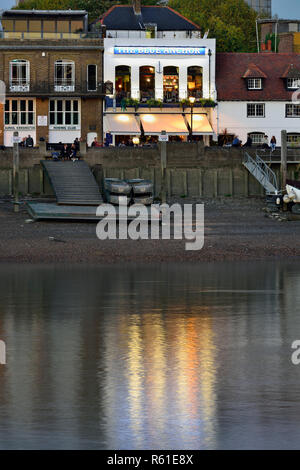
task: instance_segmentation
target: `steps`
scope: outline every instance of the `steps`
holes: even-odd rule
[[[50,161],[40,161],[50,181],[50,183],[55,193],[58,204],[65,205],[78,205],[97,206],[103,202],[103,200],[97,183],[87,163],[80,161],[71,162],[71,161],[62,162]]]
[[[278,189],[277,179],[275,174],[263,160],[257,155],[255,159],[250,156],[246,151],[245,153],[243,164],[247,169],[256,179],[264,188],[267,194],[278,194],[279,190]]]

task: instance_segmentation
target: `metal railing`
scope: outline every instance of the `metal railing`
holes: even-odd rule
[[[75,95],[98,96],[104,96],[111,93],[111,87],[106,83],[101,82],[96,84],[95,89],[89,89],[92,88],[90,83],[86,81],[80,82],[74,82],[66,84],[58,82],[52,82],[46,81],[44,82],[38,82],[27,84],[27,87],[15,87],[12,85],[10,85],[7,91],[8,95],[12,96],[17,94],[22,96],[47,95]]]
[[[275,173],[257,153],[256,154],[255,158],[252,158],[246,151],[244,154],[244,158],[243,162],[250,172],[260,183],[266,190],[268,192],[270,192],[270,187],[273,187],[276,194],[280,193],[279,192],[277,177]]]
[[[281,150],[280,148],[276,148],[273,152],[271,149],[257,149],[256,154],[262,159],[266,162],[271,163],[280,163],[281,159]],[[288,148],[287,151],[287,161],[292,162],[298,163],[300,160],[300,149],[298,149]]]
[[[0,40],[42,40],[67,40],[98,39],[102,39],[102,32],[79,32],[69,33],[63,32],[59,33],[37,32],[10,32],[4,31],[6,32],[0,32]]]

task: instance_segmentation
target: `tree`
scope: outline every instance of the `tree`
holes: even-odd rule
[[[61,0],[26,0],[20,4],[16,9],[23,9],[56,10],[66,10],[70,9],[75,10],[86,10],[89,14],[90,22],[98,18],[110,8],[114,5],[123,4],[130,4],[130,0]],[[157,2],[157,0],[142,0],[143,5],[155,5]]]
[[[256,35],[255,22],[258,14],[243,0],[170,0],[169,5],[171,7],[187,18],[199,25],[203,33],[209,29],[209,37],[216,38],[218,51],[225,52],[252,52],[256,51]]]

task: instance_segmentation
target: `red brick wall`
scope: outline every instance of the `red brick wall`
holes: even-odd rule
[[[294,51],[294,38],[293,33],[283,33],[285,34],[280,34],[280,40],[278,50],[279,53],[293,53]]]

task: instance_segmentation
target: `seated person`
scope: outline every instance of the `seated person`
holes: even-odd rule
[[[72,144],[70,151],[70,158],[73,162],[74,161],[78,160],[77,153],[77,149],[75,144]]]
[[[241,146],[241,142],[238,138],[236,135],[232,143],[232,147],[239,147]]]
[[[67,144],[64,144],[60,154],[61,159],[66,160],[68,160],[70,157],[70,152]]]
[[[91,147],[101,147],[102,145],[97,141],[97,137],[95,137],[91,145]]]

